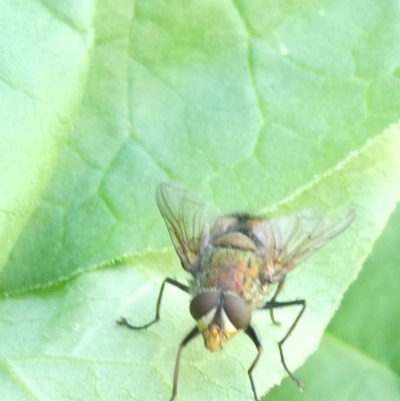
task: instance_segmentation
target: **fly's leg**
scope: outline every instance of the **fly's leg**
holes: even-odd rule
[[[160,320],[160,308],[163,294],[165,285],[167,283],[173,285],[186,292],[189,292],[189,287],[180,283],[177,281],[170,278],[166,278],[163,282],[161,287],[160,290],[156,306],[156,314],[155,319],[150,322],[149,323],[142,326],[134,326],[129,323],[125,318],[122,318],[116,322],[117,324],[125,326],[131,329],[138,330],[147,328],[155,323],[159,320]]]
[[[281,362],[284,368],[288,374],[296,383],[298,388],[301,390],[304,388],[304,383],[300,379],[296,378],[293,374],[289,369],[286,364],[283,352],[283,347],[282,349],[284,343],[293,331],[305,310],[306,306],[306,300],[300,300],[284,302],[277,302],[271,300],[266,303],[261,309],[268,309],[270,310],[283,307],[294,306],[301,306],[301,309],[299,313],[286,334],[278,344],[279,348]]]
[[[141,326],[134,326],[129,323],[125,318],[121,318],[117,323],[117,324],[125,326],[131,329],[137,330],[144,329],[150,326],[160,320],[160,310],[165,284],[168,283],[175,286],[180,289],[186,292],[189,292],[189,287],[180,283],[177,281],[170,278],[166,278],[163,282],[160,290],[156,306],[156,315],[154,320],[145,325]],[[193,339],[200,333],[196,326],[181,342],[177,354],[176,361],[174,370],[173,385],[172,395],[170,401],[174,400],[177,394],[178,378],[179,374],[181,354],[184,347]]]
[[[174,400],[177,394],[177,390],[179,373],[181,356],[182,351],[185,346],[193,339],[198,335],[200,334],[200,332],[197,326],[195,328],[190,331],[180,344],[177,354],[175,366],[174,370],[173,385],[172,395],[170,401]]]
[[[283,287],[284,281],[284,277],[282,280],[278,282],[278,285],[274,294],[270,301],[271,302],[275,302],[276,299],[278,295],[281,291]],[[276,321],[274,316],[274,312],[272,308],[270,310],[269,308],[270,314],[270,318],[274,325],[280,325],[280,322]]]
[[[255,345],[257,349],[258,353],[248,371],[248,373],[255,400],[259,401],[259,399],[257,395],[252,373],[258,362],[260,357],[263,350],[261,343],[255,331],[252,326],[248,326],[245,332],[248,335]]]

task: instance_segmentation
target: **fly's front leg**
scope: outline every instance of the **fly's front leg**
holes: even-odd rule
[[[252,326],[248,326],[246,330],[243,332],[248,335],[255,345],[257,349],[258,353],[248,371],[248,373],[255,400],[259,401],[259,399],[257,395],[252,373],[258,362],[260,357],[263,350],[260,340],[259,340],[257,335]]]
[[[299,313],[286,334],[278,344],[280,355],[281,362],[284,368],[288,374],[296,383],[299,389],[302,390],[304,387],[304,383],[300,379],[296,378],[292,372],[289,369],[286,364],[283,352],[283,347],[282,349],[284,343],[293,331],[301,317],[306,307],[306,300],[300,300],[284,302],[277,302],[271,300],[264,305],[261,309],[267,309],[272,310],[278,308],[292,306],[301,306],[301,309]]]
[[[164,290],[165,284],[168,283],[175,286],[180,289],[186,292],[189,292],[189,287],[180,283],[177,281],[170,278],[166,278],[163,282],[161,287],[160,290],[156,306],[156,314],[155,319],[148,323],[142,326],[134,326],[129,323],[126,318],[121,318],[120,320],[116,321],[117,324],[125,326],[131,329],[137,330],[144,329],[152,325],[157,322],[160,318],[160,310],[162,298]]]
[[[178,381],[180,365],[181,354],[184,347],[193,339],[198,335],[200,334],[200,332],[197,326],[193,329],[192,329],[182,341],[180,344],[177,354],[175,366],[174,370],[173,385],[172,395],[170,401],[174,400],[177,394]]]

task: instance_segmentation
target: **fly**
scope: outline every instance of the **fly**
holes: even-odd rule
[[[262,353],[262,345],[251,323],[252,311],[258,309],[270,311],[272,323],[276,323],[273,312],[277,308],[296,306],[301,309],[286,334],[278,343],[281,362],[286,372],[296,383],[299,388],[303,389],[303,382],[295,376],[286,364],[282,346],[293,331],[304,312],[306,307],[306,300],[276,301],[283,286],[286,275],[316,251],[346,229],[354,219],[356,213],[352,209],[339,223],[330,223],[313,212],[306,210],[290,216],[268,220],[255,216],[244,214],[235,214],[222,216],[208,205],[200,201],[184,187],[175,183],[163,183],[158,186],[156,194],[157,204],[167,227],[173,244],[184,269],[192,275],[188,286],[170,278],[166,278],[162,283],[157,302],[155,319],[143,326],[132,326],[124,317],[116,323],[135,330],[144,329],[159,321],[162,297],[166,283],[173,285],[191,295],[190,312],[197,325],[186,335],[179,345],[175,364],[171,401],[175,399],[177,392],[181,355],[185,346],[201,333],[206,348],[213,352],[221,350],[236,333],[241,330],[251,339],[257,350],[257,354],[248,371],[250,382],[255,400],[259,400],[253,378],[253,372]],[[266,300],[267,293],[275,283],[276,289],[272,298]]]

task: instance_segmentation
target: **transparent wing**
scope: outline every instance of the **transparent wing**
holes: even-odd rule
[[[156,192],[156,201],[168,229],[173,244],[177,253],[181,260],[183,268],[188,271],[194,271],[198,260],[201,237],[206,223],[214,221],[219,215],[217,209],[201,201],[195,195],[182,185],[174,182],[166,182],[159,185]]]
[[[271,278],[272,281],[280,280],[284,275],[302,262],[327,243],[346,229],[351,223],[355,216],[355,211],[351,209],[342,220],[336,223],[333,223],[323,218],[310,210],[306,210],[294,215],[272,220],[268,222],[271,226],[276,238],[276,249],[273,262],[275,266],[281,266],[276,271],[276,277]]]

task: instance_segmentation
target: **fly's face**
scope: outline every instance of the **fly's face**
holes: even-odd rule
[[[228,341],[237,331],[245,328],[250,324],[251,316],[251,311],[247,304],[242,299],[235,295],[222,293],[223,292],[206,291],[195,296],[190,304],[190,312],[203,336],[205,347],[212,352],[222,349]]]

